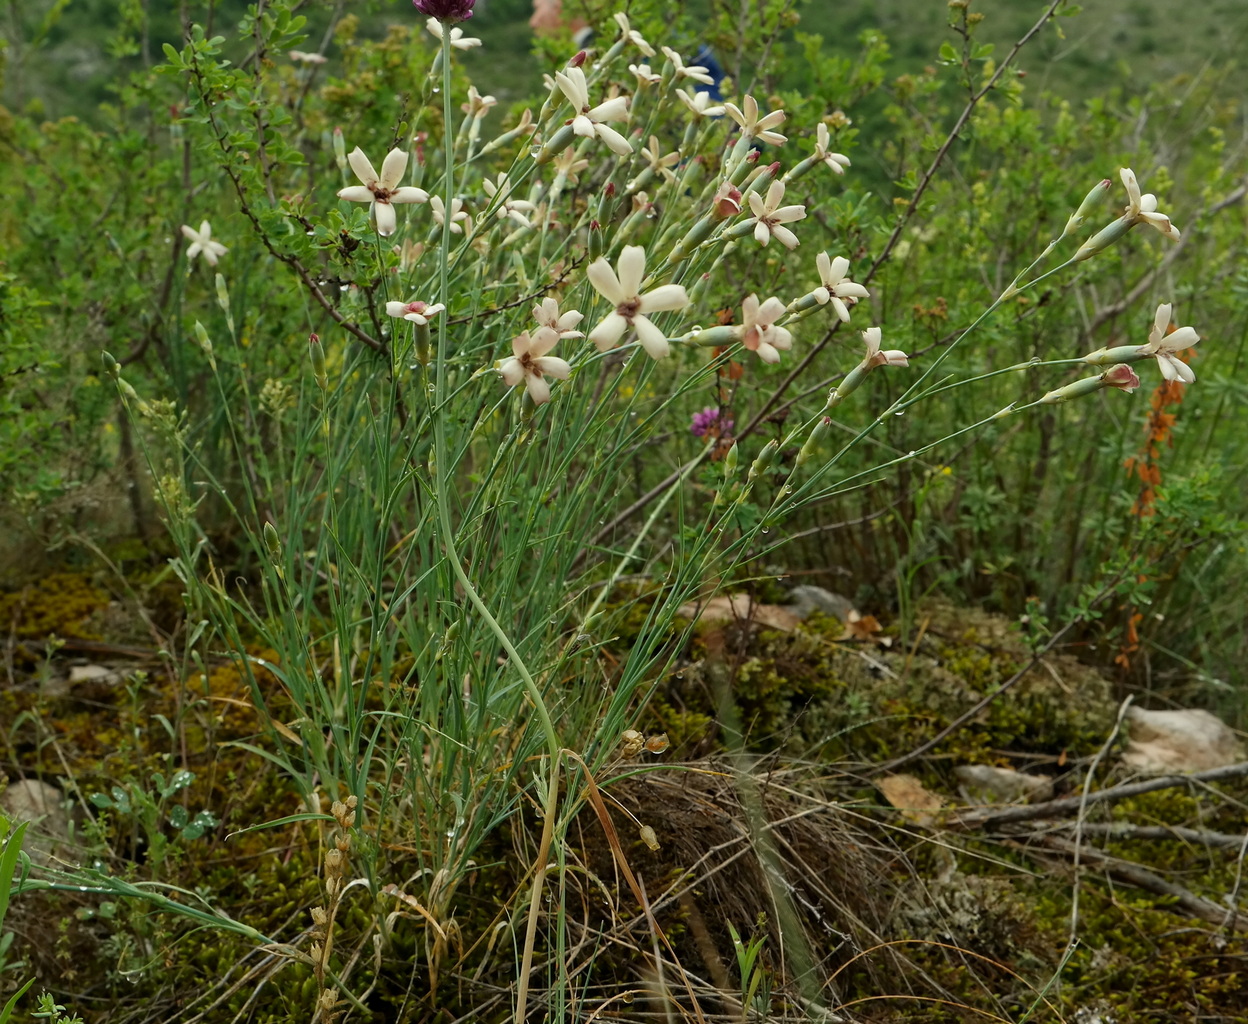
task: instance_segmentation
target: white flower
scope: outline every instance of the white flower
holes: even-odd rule
[[[548,296],[533,308],[533,316],[540,325],[539,334],[542,330],[554,332],[557,339],[584,337],[584,333],[575,329],[583,318],[583,314],[575,310],[560,314],[557,300]]]
[[[715,81],[706,67],[699,65],[686,66],[681,55],[670,47],[662,46],[661,51],[675,67],[675,79],[684,78],[707,85],[714,85]]]
[[[570,376],[571,367],[565,360],[544,354],[551,350],[558,341],[558,334],[542,328],[531,337],[526,331],[512,339],[513,356],[503,361],[499,366],[499,371],[505,383],[513,387],[524,383],[534,403],[540,405],[550,399],[550,385],[543,379],[545,374],[564,381]]]
[[[422,203],[428,201],[429,196],[423,189],[412,187],[397,187],[406,169],[408,154],[396,148],[390,151],[383,162],[382,172],[379,176],[373,166],[358,146],[347,157],[352,169],[363,185],[349,186],[338,191],[337,196],[345,200],[370,203],[370,214],[381,237],[393,234],[396,228],[396,217],[392,203]]]
[[[629,64],[629,70],[637,78],[639,87],[644,87],[648,85],[658,84],[661,80],[661,74],[654,72],[651,68],[649,64],[643,63],[639,65],[635,64]]]
[[[483,188],[491,200],[500,197],[500,204],[497,210],[498,217],[502,220],[510,219],[519,226],[527,228],[531,226],[527,216],[536,210],[536,205],[529,201],[510,198],[511,185],[505,172],[499,172],[494,182],[487,178],[483,180]]]
[[[212,239],[211,227],[209,221],[203,220],[198,231],[187,225],[181,225],[181,233],[192,243],[187,250],[188,261],[193,259],[202,253],[205,260],[210,266],[216,266],[219,257],[227,252],[228,248],[222,244]]]
[[[844,168],[850,166],[849,158],[839,153],[829,151],[828,146],[830,137],[828,126],[824,123],[820,122],[817,127],[817,134],[815,152],[815,157],[825,163],[837,174],[844,174]]]
[[[1189,365],[1177,357],[1177,353],[1195,346],[1201,338],[1191,326],[1178,327],[1167,333],[1171,319],[1172,305],[1167,303],[1157,306],[1154,324],[1149,336],[1149,342],[1138,350],[1141,354],[1155,357],[1163,377],[1168,381],[1178,380],[1187,383],[1195,382],[1195,374]]]
[[[586,169],[589,163],[587,159],[578,158],[577,153],[572,147],[568,147],[555,158],[554,165],[557,172],[567,181],[573,184],[579,184],[579,172]]]
[[[623,36],[631,41],[642,53],[651,58],[655,56],[655,52],[653,48],[641,35],[638,31],[632,30],[627,15],[622,12],[617,12],[614,17],[621,30]]]
[[[1171,222],[1168,216],[1157,212],[1157,197],[1150,193],[1142,195],[1134,172],[1129,168],[1122,168],[1120,172],[1121,179],[1128,192],[1129,203],[1125,210],[1124,217],[1134,223],[1145,222],[1156,229],[1166,237],[1176,241],[1181,237],[1180,231]]]
[[[482,45],[482,39],[464,36],[463,29],[453,26],[450,30],[450,47],[465,50]],[[443,36],[443,26],[438,19],[431,17],[426,21],[426,28],[428,32],[441,42]]]
[[[867,369],[885,365],[890,366],[908,366],[908,357],[902,350],[889,350],[881,351],[880,347],[881,339],[881,328],[873,327],[861,332],[866,346],[866,352],[861,365]]]
[[[845,276],[849,267],[849,260],[840,256],[830,260],[825,251],[817,255],[817,265],[822,284],[811,293],[821,305],[831,302],[841,321],[846,323],[850,321],[849,307],[855,304],[858,299],[869,297],[869,293],[865,287],[848,280]],[[851,299],[847,304],[843,299]]]
[[[407,303],[396,301],[387,301],[386,306],[386,313],[392,317],[405,319],[421,326],[427,325],[432,317],[445,310],[445,305],[440,303],[431,305],[419,300],[414,300]]]
[[[493,95],[481,96],[475,86],[470,85],[468,91],[468,102],[460,107],[464,112],[476,118],[481,118],[498,102]]]
[[[751,294],[743,300],[742,344],[747,350],[755,351],[764,362],[774,364],[780,361],[779,351],[791,348],[792,334],[786,328],[778,326],[774,323],[786,310],[785,304],[778,298],[773,296],[760,304],[756,294]]]
[[[773,145],[780,145],[787,141],[787,137],[771,130],[785,120],[787,114],[782,110],[773,111],[760,118],[758,114],[758,106],[756,100],[750,95],[745,95],[742,109],[731,103],[725,103],[724,108],[727,113],[741,128],[743,134],[749,138],[755,138]]]
[[[616,155],[631,155],[633,149],[627,139],[603,122],[625,120],[628,116],[628,97],[616,97],[591,108],[589,104],[588,89],[583,71],[576,67],[571,67],[555,74],[557,84],[577,112],[571,123],[575,134],[587,138],[599,137]]]
[[[765,247],[772,236],[776,237],[780,242],[790,249],[794,249],[799,243],[797,237],[783,224],[805,218],[806,214],[805,206],[799,205],[781,206],[785,190],[785,184],[777,179],[769,186],[765,201],[756,193],[749,193],[749,202],[755,218],[754,238]]]
[[[462,233],[465,225],[471,230],[471,220],[467,213],[463,211],[463,200],[453,197],[451,207],[451,220],[450,231],[455,234]],[[428,199],[436,225],[442,225],[445,220],[445,204],[440,196],[434,196]]]
[[[723,115],[726,108],[722,105],[711,106],[711,93],[704,91],[697,91],[692,97],[682,89],[677,88],[675,93],[696,118],[709,117],[718,117]]]
[[[318,53],[305,52],[300,50],[293,49],[288,51],[288,56],[293,60],[301,63],[318,65],[326,63],[328,58]]]
[[[603,352],[615,346],[630,327],[636,332],[638,340],[649,355],[656,359],[665,357],[670,350],[665,334],[651,323],[643,314],[684,308],[690,301],[683,286],[671,284],[661,286],[641,295],[640,290],[645,274],[645,250],[639,246],[625,246],[617,262],[619,277],[605,258],[599,258],[588,269],[587,274],[594,288],[616,307],[589,333],[589,339]]]

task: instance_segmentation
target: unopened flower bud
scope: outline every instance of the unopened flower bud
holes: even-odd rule
[[[1062,238],[1071,233],[1083,224],[1095,206],[1099,204],[1112,185],[1112,180],[1104,179],[1089,192],[1075,212],[1069,219],[1063,233]]]
[[[348,168],[348,163],[345,145],[345,137],[341,127],[335,127],[332,134],[332,145],[336,163],[340,171],[345,172]]]
[[[778,449],[778,442],[774,439],[767,442],[751,465],[747,478],[747,483],[751,483],[759,476],[767,471],[773,462]]]
[[[209,361],[211,368],[215,371],[216,367],[214,350],[211,339],[203,325],[197,320],[194,325],[194,330],[198,343]]]
[[[276,562],[281,559],[282,549],[280,538],[274,525],[270,522],[266,521],[263,526],[262,531],[266,547],[272,560]]]
[[[1094,393],[1105,388],[1116,388],[1130,393],[1140,386],[1139,378],[1128,364],[1117,364],[1102,374],[1081,380],[1047,393],[1039,400],[1039,404],[1055,404],[1068,401]]]
[[[1127,216],[1113,222],[1098,232],[1084,243],[1073,257],[1071,261],[1084,261],[1101,252],[1124,236],[1134,224]]]
[[[315,380],[322,393],[328,390],[328,379],[325,354],[318,335],[313,333],[309,335],[310,354]]]
[[[120,369],[119,365],[113,356],[107,351],[101,352],[101,359],[105,372],[115,379],[119,379]]]
[[[582,48],[568,63],[568,67],[580,68],[584,66],[588,58],[588,52]]]
[[[734,441],[726,453],[723,460],[724,466],[724,477],[725,481],[730,481],[735,474],[738,463],[738,444]]]
[[[814,426],[796,458],[795,465],[799,467],[809,460],[822,440],[827,434],[832,422],[829,416],[823,416]]]

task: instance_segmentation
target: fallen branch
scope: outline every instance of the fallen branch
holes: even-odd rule
[[[1122,784],[1088,794],[1085,798],[1082,794],[1030,805],[977,809],[960,815],[946,823],[948,827],[989,829],[1012,823],[1054,817],[1060,817],[1079,811],[1080,807],[1112,802],[1167,788],[1172,788],[1195,782],[1215,782],[1248,775],[1248,761],[1190,774],[1162,776],[1137,782]]]
[[[1079,829],[1084,836],[1104,836],[1110,838],[1143,841],[1159,841],[1175,840],[1203,846],[1239,850],[1248,844],[1248,833],[1238,835],[1179,826],[1161,825],[1138,825],[1128,822],[1113,822],[1109,823],[1083,823]],[[1075,824],[1053,823],[1060,828],[1074,828]]]
[[[1226,907],[1197,895],[1184,887],[1169,881],[1136,863],[1107,855],[1095,849],[1080,847],[1079,855],[1086,863],[1098,866],[1109,876],[1146,891],[1175,900],[1178,907],[1190,915],[1219,926],[1248,932],[1248,916],[1231,907]],[[1040,837],[1040,842],[1047,847],[1072,856],[1076,853],[1076,846],[1072,841],[1050,835]]]

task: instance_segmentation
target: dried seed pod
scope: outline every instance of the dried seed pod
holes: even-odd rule
[[[661,848],[654,829],[647,825],[642,825],[639,830],[639,834],[641,839],[650,850],[656,852]]]
[[[661,754],[669,747],[669,740],[667,734],[664,732],[648,736],[645,742],[645,747],[648,752],[652,754]]]
[[[632,758],[640,754],[645,745],[645,740],[642,734],[636,730],[628,729],[621,735],[621,756],[625,758]]]

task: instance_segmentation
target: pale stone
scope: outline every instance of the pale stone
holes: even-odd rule
[[[1168,711],[1154,711],[1132,707],[1126,712],[1130,730],[1130,741],[1123,757],[1124,763],[1140,770],[1163,772],[1194,772],[1235,764],[1245,758],[1243,746],[1234,732],[1216,716],[1202,709],[1184,709]]]

